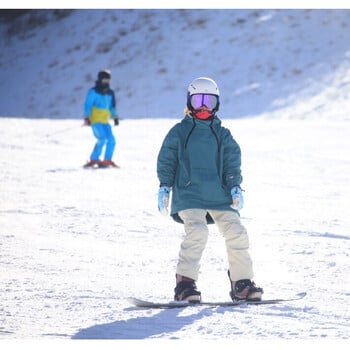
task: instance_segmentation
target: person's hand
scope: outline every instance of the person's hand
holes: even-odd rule
[[[231,208],[238,211],[243,208],[244,202],[243,194],[242,193],[242,189],[238,186],[234,186],[231,190],[232,201]]]
[[[89,118],[85,117],[87,118],[84,118],[83,126],[90,126],[91,124],[89,120]]]
[[[158,196],[158,208],[160,213],[165,216],[168,214],[169,198],[170,188],[167,186],[161,185],[159,189]]]
[[[119,118],[118,117],[114,117],[114,125],[117,126],[119,125]]]

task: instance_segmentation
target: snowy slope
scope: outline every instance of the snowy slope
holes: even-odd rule
[[[90,128],[84,128],[75,120],[0,118],[0,164],[1,168],[0,215],[1,238],[0,273],[0,339],[108,339],[255,340],[344,340],[349,340],[349,295],[350,201],[349,172],[350,126],[348,122],[271,120],[259,119],[224,120],[242,147],[245,196],[245,208],[240,213],[249,233],[257,283],[265,288],[265,298],[285,297],[307,290],[308,296],[301,301],[257,307],[222,308],[192,308],[184,310],[138,310],[128,304],[126,297],[133,296],[166,301],[173,297],[175,265],[184,227],[157,213],[157,184],[155,162],[161,141],[175,121],[170,119],[124,120],[115,130],[118,140],[116,159],[121,169],[86,170],[80,167],[94,143]],[[226,274],[227,266],[223,239],[212,225],[211,232],[204,256],[198,285],[205,300],[228,300],[229,286]]]
[[[149,340],[140,345],[164,346],[163,340],[213,341],[241,347],[240,341],[254,340],[253,347],[271,345],[270,341],[283,340],[276,348],[283,349],[294,339],[300,347],[324,345],[345,348],[349,339],[350,158],[348,22],[349,10],[329,11],[190,11],[163,10],[113,11],[75,11],[69,16],[15,36],[0,35],[0,78],[2,82],[0,98],[0,329],[1,348],[9,348],[14,340],[50,340],[79,339]],[[157,212],[156,156],[166,132],[181,116],[187,84],[197,75],[211,75],[218,81],[222,94],[221,118],[242,147],[245,199],[242,220],[249,232],[256,282],[265,289],[264,298],[284,297],[307,291],[307,298],[296,302],[258,307],[172,310],[137,310],[125,300],[129,296],[168,300],[173,297],[175,268],[183,227]],[[122,121],[115,129],[117,144],[115,159],[121,169],[85,170],[80,167],[88,157],[94,142],[90,129],[81,127],[81,120],[61,118],[80,118],[86,90],[94,81],[96,69],[108,66],[113,70]],[[227,300],[229,291],[224,240],[212,225],[211,234],[203,258],[198,286],[205,300]],[[247,115],[259,115],[255,118],[230,119]],[[179,343],[165,343],[178,349]]]
[[[185,104],[186,88],[192,79],[205,75],[213,77],[221,87],[222,114],[228,118],[256,115],[273,110],[293,106],[296,100],[313,98],[316,105],[297,112],[292,109],[283,114],[289,118],[303,118],[317,107],[321,117],[328,118],[329,107],[319,102],[320,96],[332,93],[328,89],[330,85],[341,91],[344,99],[333,93],[332,98],[343,118],[349,119],[346,100],[349,95],[349,27],[350,10],[214,10],[139,9],[135,10],[76,10],[63,18],[52,11],[26,16],[8,25],[0,22],[0,79],[1,83],[0,104],[0,114],[5,116],[79,118],[83,114],[82,105],[87,90],[94,82],[98,69],[111,68],[114,78],[112,86],[116,89],[120,116],[124,118],[141,118],[178,117]]]

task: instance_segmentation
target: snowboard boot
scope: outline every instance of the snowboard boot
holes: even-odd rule
[[[199,303],[201,300],[201,292],[197,290],[196,284],[194,280],[184,276],[178,275],[176,275],[177,283],[177,284],[174,290],[175,292],[174,300],[177,301],[187,301],[195,303]]]
[[[258,287],[256,287],[255,283],[249,279],[244,279],[236,281],[235,283],[231,280],[230,276],[230,272],[228,270],[228,275],[230,280],[231,286],[230,296],[233,301],[247,300],[248,301],[259,301],[262,299],[263,289]]]

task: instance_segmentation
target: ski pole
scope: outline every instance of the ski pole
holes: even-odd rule
[[[50,134],[46,134],[46,137],[50,137],[58,134],[64,133],[77,128],[76,124],[75,126],[62,129],[57,131]],[[84,126],[84,124],[82,125],[80,125],[80,127]]]

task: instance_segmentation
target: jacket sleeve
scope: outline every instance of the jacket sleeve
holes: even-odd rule
[[[233,186],[240,185],[243,179],[241,173],[241,150],[237,142],[233,138],[229,130],[226,128],[226,134],[224,140],[224,147],[223,162],[224,160],[223,174],[225,185],[231,189]]]
[[[110,113],[112,117],[117,117],[116,103],[115,95],[113,90],[111,90],[111,100]]]
[[[170,187],[172,187],[174,183],[175,179],[176,171],[178,163],[178,146],[179,140],[176,136],[176,132],[174,128],[169,131],[169,132],[166,136],[163,142],[158,155],[157,162],[157,173],[160,184],[164,184]]]
[[[91,113],[94,102],[95,97],[95,93],[94,89],[89,89],[89,90],[86,97],[84,107],[84,116],[89,117],[91,116]]]

